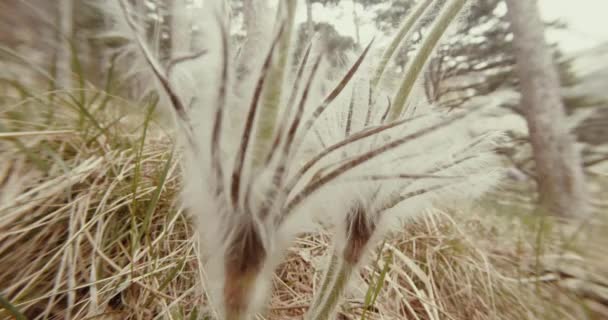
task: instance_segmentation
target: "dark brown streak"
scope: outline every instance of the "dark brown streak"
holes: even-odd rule
[[[249,306],[249,296],[255,287],[255,282],[264,265],[266,259],[268,255],[263,240],[262,233],[252,220],[245,220],[235,225],[236,228],[233,233],[228,236],[229,246],[225,253],[224,262],[225,279],[223,291],[223,302],[229,312],[234,312],[234,314],[228,314],[225,319],[234,319],[242,314]]]
[[[374,104],[373,94],[373,90],[372,86],[371,81],[368,81],[369,88],[368,89],[368,106],[372,106],[370,105]]]
[[[371,118],[373,106],[372,107],[371,92],[368,98],[368,107],[365,122],[364,127],[366,127],[369,125]],[[370,90],[371,91],[371,87]]]
[[[459,119],[462,119],[467,113],[462,114],[423,129],[386,144],[378,148],[369,151],[363,154],[349,162],[342,165],[333,171],[313,182],[308,184],[304,189],[294,196],[294,198],[286,206],[284,215],[287,215],[307,197],[329,182],[361,164],[398,147],[412,140],[416,139],[440,128],[450,124]]]
[[[471,159],[476,158],[476,156],[475,155],[471,155],[448,163],[437,167],[427,172],[429,174],[434,174],[447,169],[451,168],[464,162]]]
[[[231,200],[234,208],[237,208],[244,161],[249,144],[251,133],[258,108],[258,104],[265,82],[267,74],[271,64],[274,52],[284,29],[284,24],[282,24],[277,35],[273,41],[262,68],[261,74],[257,82],[253,97],[250,106],[241,140],[241,144],[237,156],[232,176],[231,195]]]
[[[300,123],[308,97],[312,83],[317,72],[321,61],[321,55],[316,60],[314,64],[299,102],[297,110],[286,137],[286,141],[283,145],[281,158],[273,176],[273,183],[278,189],[282,184],[284,179],[286,166],[290,157],[290,151],[295,135]],[[276,194],[277,193],[275,188],[271,188],[269,194],[266,199],[269,201],[269,204],[274,202]],[[261,212],[261,218],[265,219],[269,211],[266,207]]]
[[[346,126],[345,131],[345,138],[346,138],[350,135],[353,112],[355,96],[355,88],[353,88],[353,90],[350,103],[349,106],[349,110],[348,110]]]
[[[319,56],[314,64],[300,100],[297,111],[287,134],[286,139],[287,139],[283,147],[282,157],[283,156],[282,162],[286,162],[288,156],[290,152],[297,130],[299,127],[310,90],[313,81],[321,61],[321,56]]]
[[[390,97],[387,96],[387,107],[381,119],[380,123],[383,124],[388,116],[390,109],[391,111],[392,102],[390,98]]]
[[[228,81],[228,68],[229,58],[227,34],[226,27],[219,16],[216,16],[220,29],[222,40],[222,64],[220,85],[218,95],[212,132],[211,141],[212,170],[215,172],[215,177],[217,186],[216,193],[217,194],[224,192],[224,176],[222,168],[220,145],[223,120],[223,116],[226,100]]]
[[[354,158],[355,157],[348,157],[350,158],[341,159],[337,162],[331,163],[323,167],[317,169],[311,179],[311,181],[313,181],[323,176],[324,174],[332,169],[337,167],[344,163],[345,163]]]
[[[446,185],[436,185],[431,187],[423,188],[406,193],[395,198],[391,201],[387,202],[379,211],[381,213],[388,210],[393,208],[403,201],[431,192],[447,188],[451,186],[456,185],[456,183],[452,184]]]
[[[172,59],[167,65],[166,69],[168,70],[166,72],[169,78],[173,71],[173,68],[177,65],[184,62],[197,59],[201,57],[207,53],[208,51],[204,49],[200,51],[199,52],[193,53]]]
[[[135,23],[129,15],[127,7],[123,0],[120,0],[119,3],[128,24],[137,39],[137,43],[145,58],[147,63],[151,68],[154,74],[161,84],[164,90],[168,96],[175,111],[179,118],[184,122],[183,124],[187,129],[189,135],[189,142],[193,142],[191,134],[192,132],[187,114],[184,105],[178,96],[163,72],[158,65],[154,62],[152,57],[140,36],[139,35]]]
[[[454,161],[441,165],[434,168],[426,171],[425,174],[427,174],[432,175],[451,168],[460,164],[468,160],[475,158],[476,156],[473,155],[471,156],[464,157]],[[412,185],[413,182],[405,185],[401,187],[401,191],[399,192],[402,192]],[[466,178],[463,176],[461,176],[461,178]]]
[[[278,148],[282,140],[286,124],[289,118],[290,113],[288,112],[295,103],[295,99],[296,99],[304,69],[305,69],[311,49],[311,45],[310,42],[303,57],[298,68],[297,74],[294,82],[294,86],[291,92],[288,100],[287,105],[279,123],[279,129],[276,131],[274,140],[272,145],[266,158],[266,167],[271,162],[275,154],[276,149]]]
[[[423,115],[411,118],[393,122],[388,124],[369,128],[365,128],[343,140],[326,148],[320,153],[306,163],[304,165],[295,175],[287,185],[286,192],[291,192],[292,190],[299,181],[308,171],[311,168],[323,158],[334,151],[357,141],[381,132],[391,129],[395,127],[412,121],[423,117]]]
[[[354,264],[358,263],[363,255],[364,251],[376,228],[375,223],[366,217],[366,209],[360,204],[356,204],[351,211],[347,214],[345,222],[347,226],[347,242],[343,252],[343,258],[349,263],[354,265]]]
[[[310,129],[326,109],[329,104],[334,101],[336,97],[340,94],[353,77],[365,58],[371,47],[375,39],[372,39],[368,45],[353,65],[342,79],[338,84],[328,95],[323,101],[315,110],[311,116],[311,118],[307,120],[304,126],[301,136],[302,141]]]

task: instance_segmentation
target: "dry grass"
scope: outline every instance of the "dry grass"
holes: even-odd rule
[[[156,113],[131,112],[135,107],[113,97],[108,104],[105,94],[91,92],[82,101],[63,92],[52,99],[47,95],[5,99],[0,114],[0,232],[0,294],[17,310],[32,319],[203,319],[212,313],[206,308],[204,290],[204,271],[199,268],[198,252],[189,218],[179,205],[179,151],[173,152],[171,138],[155,121]],[[438,210],[406,226],[402,232],[391,236],[352,287],[340,313],[342,319],[605,319],[608,315],[605,291],[608,284],[604,273],[608,241],[606,224],[596,223],[573,237],[560,237],[561,228],[550,221],[513,214],[513,207],[498,206],[490,204],[448,213]],[[330,240],[326,234],[309,234],[299,238],[276,273],[275,290],[270,304],[269,319],[299,319],[306,309],[321,273]],[[380,293],[373,307],[365,294],[376,289]],[[0,318],[12,318],[7,310],[0,310]],[[555,256],[569,257],[558,264]],[[379,285],[372,284],[380,277],[385,278]],[[143,102],[146,109],[153,104]]]

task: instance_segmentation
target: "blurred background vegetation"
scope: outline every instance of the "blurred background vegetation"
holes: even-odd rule
[[[195,319],[206,312],[198,307],[204,300],[194,289],[200,282],[188,219],[182,215],[175,196],[180,186],[170,153],[171,136],[157,115],[158,96],[141,94],[146,80],[122,49],[125,40],[105,31],[109,22],[95,0],[1,0],[0,5],[0,220],[0,295],[8,298],[3,307],[14,307],[32,318],[60,318],[72,314],[84,319],[87,312],[66,311],[66,306],[95,304],[108,306],[101,317]],[[562,51],[558,42],[550,45],[561,83],[559,95],[565,107],[566,123],[562,123],[574,136],[580,150],[592,214],[580,224],[566,227],[584,243],[570,251],[571,239],[564,240],[536,210],[539,177],[521,102],[514,39],[504,0],[475,0],[455,31],[437,50],[420,85],[424,100],[448,111],[467,107],[474,97],[496,97],[503,101],[499,107],[484,113],[484,120],[470,125],[471,132],[494,128],[504,130],[511,142],[498,150],[511,170],[508,181],[475,208],[462,208],[468,214],[454,213],[466,226],[426,219],[405,231],[426,240],[395,240],[392,244],[424,266],[425,270],[410,270],[407,258],[394,264],[394,278],[423,274],[457,285],[462,276],[489,277],[497,292],[483,294],[505,298],[504,305],[495,302],[501,316],[486,305],[486,298],[437,285],[435,294],[443,294],[441,306],[451,319],[605,319],[608,315],[608,283],[605,279],[606,259],[600,255],[607,240],[608,208],[608,42],[575,54]],[[415,0],[305,0],[299,5],[306,18],[297,28],[297,55],[315,33],[327,45],[331,67],[328,78],[341,69],[365,46],[359,28],[372,23],[381,42],[396,31],[405,13],[415,4]],[[164,65],[186,53],[200,50],[200,44],[181,41],[183,35],[172,34],[174,24],[191,24],[192,33],[200,32],[195,16],[184,16],[183,8],[200,8],[201,0],[131,0],[145,24],[145,33]],[[303,239],[289,262],[277,274],[287,285],[275,293],[276,320],[295,316],[314,281],[309,274],[319,250],[327,247],[326,234]],[[411,282],[397,289],[383,288],[384,304],[368,312],[390,318],[433,319],[415,288],[429,285]],[[246,40],[248,1],[229,0],[233,22],[230,39],[238,44]],[[410,46],[404,46],[390,71],[389,79],[398,79],[431,21],[422,24]],[[354,34],[313,16],[317,10],[341,10],[353,20]],[[76,238],[75,230],[97,227],[99,244],[67,247]],[[91,198],[78,220],[64,209],[85,191]],[[94,271],[75,262],[97,249],[107,253]],[[363,276],[364,288],[371,288],[385,266],[380,258]],[[531,290],[517,291],[530,276],[551,276]],[[390,304],[399,295],[409,297],[412,308]],[[569,28],[561,21],[545,21],[545,30]],[[149,257],[135,259],[136,247],[149,245]],[[93,218],[106,203],[113,203],[110,216]],[[488,287],[468,278],[465,291]],[[344,318],[360,319],[355,307],[342,311]],[[521,296],[551,311],[547,315],[524,302]],[[497,273],[479,271],[488,258]],[[71,263],[72,284],[61,276]],[[133,216],[146,222],[145,227],[132,227]],[[78,173],[76,180],[61,180],[65,172]],[[96,281],[101,283],[97,293],[84,288]],[[61,261],[40,254],[63,252]],[[149,241],[155,236],[174,241],[167,244]],[[565,257],[566,267],[556,266],[556,256]],[[110,155],[114,159],[102,165],[94,161]],[[474,237],[474,245],[462,240],[466,236]],[[105,225],[113,216],[117,225]],[[428,260],[433,260],[441,269],[434,269]],[[50,188],[43,191],[36,189],[40,184]],[[564,300],[576,301],[571,309]],[[363,11],[373,19],[363,21]],[[506,275],[517,284],[507,284]],[[449,252],[437,251],[445,245]]]

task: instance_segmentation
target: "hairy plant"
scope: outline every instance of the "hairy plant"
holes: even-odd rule
[[[256,32],[256,41],[245,41],[247,48],[237,50],[229,38],[230,23],[223,0],[208,0],[202,8],[196,8],[197,40],[204,47],[187,56],[174,57],[163,63],[145,38],[137,12],[124,0],[117,0],[107,8],[115,22],[113,30],[132,41],[128,49],[137,49],[139,60],[155,80],[155,90],[174,114],[184,149],[184,202],[197,222],[211,301],[222,319],[248,319],[264,306],[272,273],[292,237],[320,221],[334,227],[334,251],[322,283],[308,313],[310,319],[331,319],[352,274],[358,271],[367,251],[389,226],[432,207],[435,201],[448,202],[456,198],[474,198],[497,181],[497,162],[493,155],[494,134],[469,138],[465,124],[475,110],[456,114],[439,114],[429,106],[419,105],[416,85],[433,50],[466,4],[466,0],[449,0],[441,9],[419,51],[406,69],[402,82],[396,90],[384,86],[381,78],[397,48],[410,37],[411,29],[428,14],[433,1],[423,1],[405,21],[403,27],[376,67],[370,61],[373,39],[335,84],[323,78],[327,52],[313,39],[304,53],[293,55],[292,35],[296,0],[280,1],[276,13],[257,12],[257,20],[274,22]],[[241,74],[233,56],[236,51],[255,55],[237,58],[247,64],[247,73]],[[173,30],[173,34],[182,32],[195,38],[192,30]]]

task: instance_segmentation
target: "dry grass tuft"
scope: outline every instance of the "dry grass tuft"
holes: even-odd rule
[[[198,252],[189,218],[179,206],[179,151],[173,152],[171,138],[154,122],[155,113],[132,114],[126,102],[118,100],[108,103],[100,98],[78,105],[77,101],[59,96],[52,102],[46,97],[27,97],[1,112],[0,161],[0,293],[14,308],[30,319],[202,319],[212,314],[206,307],[204,288],[204,271],[199,268]],[[549,221],[502,213],[505,209],[481,207],[449,213],[436,211],[409,225],[387,240],[376,260],[370,262],[354,285],[339,314],[342,319],[602,319],[607,317],[605,262],[607,238],[605,224],[595,224],[573,240],[560,237],[560,229]],[[321,274],[330,240],[326,234],[310,234],[300,237],[276,272],[274,293],[270,305],[270,319],[299,319],[306,310]],[[379,296],[372,306],[369,297],[376,288]],[[0,310],[0,319],[12,317],[7,310]],[[57,110],[52,115],[44,110]]]
[[[447,213],[435,211],[416,222],[407,225],[404,231],[391,236],[384,245],[379,261],[371,261],[339,313],[343,319],[361,319],[366,308],[366,319],[602,319],[608,314],[600,296],[586,296],[566,285],[574,276],[558,272],[547,262],[556,256],[575,257],[573,249],[566,253],[556,231],[544,230],[542,237],[547,244],[538,243],[536,226],[525,224],[519,217],[475,216],[469,212]],[[288,260],[279,270],[272,306],[273,319],[299,319],[306,308],[315,284],[319,278],[329,240],[326,235],[310,235],[299,240],[297,246],[291,250]],[[366,307],[365,296],[370,284],[375,282],[386,263],[390,263],[376,305]],[[586,256],[586,252],[578,251],[576,258],[586,262],[588,275],[600,276],[605,259],[597,256],[598,247],[594,247],[595,257]],[[584,282],[590,279],[581,279],[581,273],[578,280]],[[315,277],[310,270],[316,270]]]

